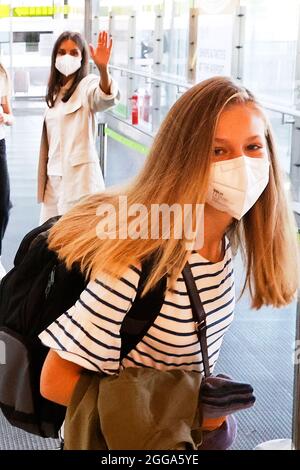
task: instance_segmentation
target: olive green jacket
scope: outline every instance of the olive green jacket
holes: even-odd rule
[[[199,392],[201,381],[201,373],[179,370],[162,371],[150,368],[126,368],[117,375],[102,375],[85,371],[78,382],[66,414],[65,427],[65,450],[159,450],[196,449],[201,442],[202,435],[200,426],[201,420],[199,409]]]

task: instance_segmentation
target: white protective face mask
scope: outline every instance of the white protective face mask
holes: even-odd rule
[[[61,56],[59,54],[56,58],[55,66],[58,71],[67,77],[71,75],[77,71],[81,66],[81,57],[76,57],[69,55],[71,54],[66,54]]]
[[[258,158],[243,156],[232,159],[213,163],[211,168],[211,172],[206,202],[215,208],[223,212],[226,212],[236,219],[240,220],[247,211],[253,206],[268,184],[269,178],[269,167],[270,165],[268,157]]]

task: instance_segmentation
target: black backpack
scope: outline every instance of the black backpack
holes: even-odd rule
[[[42,397],[40,393],[40,376],[42,367],[49,349],[42,344],[38,337],[41,332],[75,303],[86,286],[87,282],[77,266],[68,271],[63,262],[59,261],[56,253],[48,249],[47,241],[48,231],[59,217],[55,217],[28,233],[22,241],[16,254],[13,268],[0,282],[0,407],[4,415],[12,425],[34,434],[44,437],[57,437],[65,416],[66,408]],[[155,287],[141,299],[141,293],[153,262],[150,256],[142,265],[142,270],[134,303],[127,313],[121,326],[121,359],[125,357],[138,343],[146,333],[160,311],[163,302],[166,285],[166,275]]]

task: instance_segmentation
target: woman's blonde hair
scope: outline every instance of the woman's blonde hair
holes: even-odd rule
[[[162,124],[153,144],[143,169],[133,182],[118,190],[112,190],[88,197],[60,219],[50,231],[49,248],[57,251],[69,268],[75,263],[80,263],[82,271],[93,279],[101,272],[108,272],[116,277],[120,277],[129,264],[137,264],[154,252],[155,263],[146,283],[143,293],[151,289],[160,278],[168,272],[171,277],[171,285],[181,272],[190,252],[187,248],[185,239],[140,237],[136,239],[122,237],[101,239],[97,233],[99,206],[109,204],[116,209],[118,220],[116,233],[123,233],[127,220],[122,220],[119,204],[119,195],[126,196],[128,206],[141,203],[148,208],[153,204],[181,205],[188,204],[204,204],[208,185],[214,136],[219,117],[225,107],[241,104],[250,104],[260,110],[259,105],[248,90],[226,77],[215,77],[197,84],[184,93],[172,107]],[[240,222],[234,221],[227,232],[235,251],[240,246],[245,256],[246,276],[244,288],[249,287],[254,309],[264,305],[283,306],[292,301],[299,283],[299,266],[297,251],[296,227],[278,164],[270,125],[265,117],[267,141],[270,161],[270,180],[262,195]],[[141,233],[149,233],[148,221],[145,217],[140,222]],[[176,221],[175,217],[171,223],[171,229],[175,230]],[[196,217],[193,211],[193,224]]]

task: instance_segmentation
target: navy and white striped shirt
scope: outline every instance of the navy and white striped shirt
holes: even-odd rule
[[[121,342],[120,337],[120,328],[124,317],[134,301],[140,276],[140,269],[136,266],[130,266],[119,280],[112,279],[107,275],[90,282],[74,306],[62,315],[45,330],[39,336],[43,343],[56,351],[63,358],[76,363],[90,370],[108,373],[118,373],[120,366],[119,362]],[[200,346],[195,328],[189,298],[182,274],[177,280],[173,290],[168,287],[160,313],[144,337],[122,362],[121,367],[150,367],[163,370],[178,368],[203,372],[203,364]],[[233,318],[235,301],[232,256],[229,242],[226,238],[226,249],[224,259],[216,263],[209,262],[197,252],[192,252],[189,261],[194,279],[206,313],[208,351],[210,366],[212,371],[218,357],[223,337]]]

